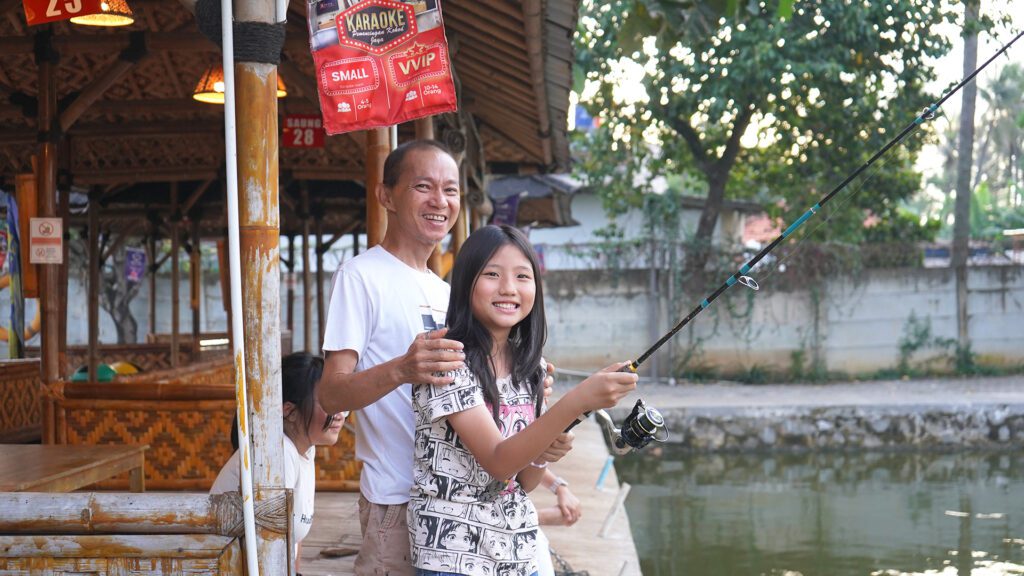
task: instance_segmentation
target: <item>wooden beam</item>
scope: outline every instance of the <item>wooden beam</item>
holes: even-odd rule
[[[544,8],[542,0],[523,0],[522,4],[526,47],[530,64],[530,78],[535,96],[534,100],[538,124],[537,128],[540,141],[545,169],[554,166],[554,160],[549,103],[546,80],[545,55],[547,49],[544,36],[544,23],[545,19]]]
[[[61,377],[59,330],[61,308],[60,265],[50,264],[39,264],[41,323],[41,385],[47,387],[55,385]],[[49,130],[49,137],[38,145],[37,186],[39,217],[57,217],[57,160],[58,146],[57,135]],[[51,59],[47,57],[39,59],[37,80],[38,92],[38,110],[37,125],[49,129],[57,121],[57,92],[56,79],[59,66],[56,55]],[[40,393],[43,405],[43,443],[50,444],[56,443],[56,403],[46,394]],[[52,40],[48,32],[43,32],[45,42]],[[37,38],[27,37],[30,42],[35,42]],[[48,44],[43,51],[50,49]]]
[[[217,134],[223,131],[214,121],[179,121],[175,122],[123,123],[96,123],[84,124],[71,128],[66,134],[71,137],[82,138],[92,138],[112,136],[120,138],[162,136],[173,136],[193,134]],[[30,128],[0,131],[0,146],[27,144],[36,142],[38,138],[38,131]],[[194,180],[199,178],[190,178]]]
[[[137,65],[140,60],[131,60],[123,57],[119,57],[91,83],[82,90],[73,102],[72,101],[61,114],[60,119],[61,129],[66,132],[81,116],[96,101],[125,74]]]
[[[88,345],[87,350],[88,382],[97,382],[97,367],[98,359],[97,355],[99,324],[99,305],[100,257],[99,234],[100,234],[98,193],[94,191],[89,194],[88,214],[89,220],[88,243],[88,300],[87,304],[88,314]]]
[[[200,301],[202,270],[200,229],[198,219],[192,219],[190,228],[191,236],[190,267],[190,296],[192,343],[192,362],[199,360],[200,351],[201,313]]]
[[[77,184],[85,185],[127,183],[164,182],[174,182],[191,181],[199,179],[210,179],[218,177],[218,171],[212,168],[203,169],[185,165],[177,167],[106,169],[77,170],[72,172],[72,180]]]
[[[182,214],[188,214],[196,203],[214,182],[214,179],[207,179],[201,183],[199,187],[195,190],[183,204],[181,210]]]
[[[302,273],[303,295],[303,344],[305,352],[310,353],[313,349],[311,344],[312,336],[312,296],[310,292],[311,284],[309,245],[311,235],[310,224],[310,211],[308,187],[302,182],[301,195],[301,212],[300,216],[302,220],[302,257],[303,269]]]
[[[106,249],[102,251],[100,258],[101,265],[107,261],[117,249],[121,247],[128,238],[135,234],[138,230],[145,222],[139,219],[135,219],[128,222],[115,239]]]
[[[132,32],[115,32],[107,34],[79,34],[57,35],[53,36],[53,46],[61,53],[70,54],[88,52],[98,52],[109,53],[118,52],[130,46]],[[152,32],[148,31],[143,33],[147,48],[152,52],[168,51],[179,52],[214,52],[219,50],[215,44],[198,31],[194,32],[173,31],[169,32]],[[34,40],[32,36],[8,36],[0,38],[0,57],[23,54],[31,54],[34,49]]]
[[[366,186],[366,211],[367,233],[367,249],[375,246],[383,240],[387,224],[387,213],[377,200],[376,189],[383,179],[383,167],[386,157],[391,151],[389,140],[388,129],[372,129],[367,131]]]
[[[180,218],[178,198],[178,183],[172,181],[170,190],[172,209],[172,216],[169,223],[171,232],[171,326],[170,349],[170,368],[177,368],[179,360],[179,300],[180,264],[179,259],[180,241],[179,228]]]

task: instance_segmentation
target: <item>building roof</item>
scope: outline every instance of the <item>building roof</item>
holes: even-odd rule
[[[62,120],[71,120],[61,143],[60,187],[99,188],[107,216],[144,208],[162,212],[169,207],[170,183],[178,182],[178,198],[191,200],[204,221],[223,218],[223,107],[192,101],[190,92],[206,67],[219,60],[219,49],[199,33],[195,18],[181,2],[166,0],[129,0],[137,19],[129,28],[93,28],[62,22],[28,29],[20,2],[0,2],[0,92],[8,103],[0,105],[0,174],[4,186],[12,186],[14,174],[30,172],[39,130],[36,124],[37,69],[34,51],[39,34],[51,28],[54,47],[60,55],[57,84]],[[566,119],[573,57],[571,39],[577,16],[577,0],[449,0],[443,4],[446,30],[464,109],[474,116],[485,160],[542,172],[567,166]],[[302,188],[308,190],[313,204],[325,214],[325,232],[360,229],[364,210],[365,142],[362,132],[328,137],[324,149],[280,149],[282,233],[297,232],[294,217]],[[289,96],[278,102],[281,114],[317,114],[319,108],[303,0],[291,0],[288,13],[287,35],[279,72],[288,86]],[[128,67],[125,58],[144,44],[147,53]],[[72,119],[67,111],[85,102],[81,115]],[[401,126],[400,140],[412,136],[412,126]],[[99,89],[102,94],[92,103],[85,96]],[[534,85],[538,65],[543,82]],[[531,25],[539,26],[540,34],[530,35]],[[530,9],[535,5],[543,9],[533,17]]]

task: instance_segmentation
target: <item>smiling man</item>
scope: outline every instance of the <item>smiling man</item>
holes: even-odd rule
[[[355,564],[356,574],[413,575],[406,512],[413,480],[413,414],[410,383],[449,384],[452,376],[438,376],[463,368],[462,343],[444,338],[450,287],[426,267],[436,244],[451,230],[460,211],[459,169],[456,162],[442,144],[421,139],[398,146],[385,160],[383,181],[375,195],[388,214],[388,224],[383,243],[346,262],[335,275],[324,337],[325,366],[318,391],[321,404],[328,413],[357,409],[356,456],[362,463],[359,509],[363,542]]]

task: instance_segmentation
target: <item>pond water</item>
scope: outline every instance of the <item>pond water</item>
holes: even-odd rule
[[[1024,575],[1024,452],[926,453],[921,452],[697,455],[655,451],[618,458],[615,466],[620,480],[632,486],[626,505],[644,576],[726,576],[959,575],[987,576]]]

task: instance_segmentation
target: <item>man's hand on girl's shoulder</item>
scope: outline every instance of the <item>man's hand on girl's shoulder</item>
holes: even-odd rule
[[[418,384],[449,385],[453,380],[454,372],[463,368],[465,356],[461,342],[444,338],[447,332],[447,327],[423,333],[416,337],[405,354],[400,358],[397,368],[400,375],[400,381]]]

